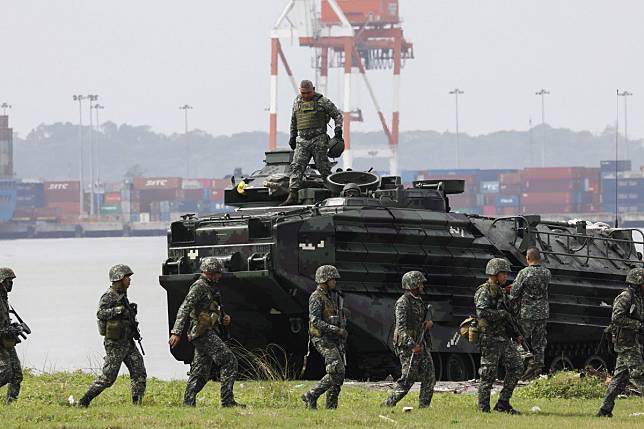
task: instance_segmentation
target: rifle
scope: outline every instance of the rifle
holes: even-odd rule
[[[340,292],[336,290],[336,297],[337,305],[339,316],[339,324],[341,328],[346,330],[346,317],[344,309],[344,295]],[[344,365],[346,366],[347,362],[346,357],[346,338],[340,338],[340,346],[339,348],[343,358]]]
[[[425,312],[425,316],[423,320],[421,332],[419,337],[416,343],[417,344],[423,345],[425,339],[425,335],[426,331],[424,322],[432,320],[433,314],[432,309],[432,305],[428,304]],[[407,380],[411,371],[412,366],[416,353],[412,353],[409,362],[406,374],[405,373],[404,379]],[[421,351],[422,354],[422,348]]]
[[[216,291],[215,296],[219,302],[219,332],[220,338],[224,341],[229,341],[231,338],[230,327],[224,325],[224,319],[225,313],[220,291]]]
[[[508,313],[509,317],[506,324],[506,330],[510,337],[516,340],[518,337],[522,337],[524,339],[519,343],[526,352],[533,356],[534,356],[534,351],[527,338],[522,328],[516,319],[511,308],[506,295],[503,293],[501,298],[498,302],[497,307],[500,310],[504,310]]]
[[[135,304],[131,304],[124,294],[123,302],[126,309],[128,313],[128,318],[131,326],[133,330],[132,338],[138,342],[140,348],[143,356],[145,353],[142,344],[142,338],[141,333],[139,327],[139,323],[136,317],[138,310],[138,306]]]
[[[10,324],[14,329],[17,342],[21,342],[18,337],[22,338],[23,340],[27,340],[27,335],[31,334],[32,332],[28,325],[24,321],[18,314],[15,309],[11,306],[9,306],[9,312],[15,316],[18,321]]]

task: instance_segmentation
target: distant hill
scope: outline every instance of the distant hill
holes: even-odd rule
[[[250,132],[217,137],[198,130],[185,135],[181,134],[166,135],[154,132],[148,127],[108,122],[102,125],[100,133],[91,133],[97,148],[96,157],[100,175],[104,180],[118,180],[127,174],[153,176],[185,176],[189,157],[191,177],[221,177],[232,172],[235,167],[241,167],[246,174],[260,167],[268,140],[266,132]],[[78,126],[70,123],[56,123],[49,125],[40,125],[23,138],[15,138],[15,169],[18,177],[61,180],[78,178],[79,160]],[[501,131],[479,136],[460,135],[462,168],[521,168],[540,165],[544,127],[538,126],[529,131]],[[615,134],[609,127],[601,135],[566,129],[553,129],[545,125],[546,139],[545,158],[547,166],[598,166],[600,160],[615,158]],[[456,168],[455,134],[430,131],[408,131],[400,134],[399,157],[401,170],[416,170]],[[387,144],[382,132],[352,133],[352,146],[356,148]],[[628,150],[635,169],[644,163],[644,147],[641,141],[630,141]],[[387,161],[380,159],[355,159],[354,168],[374,168],[378,170],[387,170]],[[287,136],[281,133],[277,140],[286,147]],[[89,129],[83,129],[85,148],[88,143]],[[90,163],[87,149],[85,153],[86,167]],[[621,153],[623,153],[623,140],[620,135]]]

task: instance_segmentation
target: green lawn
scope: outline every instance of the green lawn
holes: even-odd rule
[[[379,406],[387,392],[359,386],[345,386],[340,397],[340,409],[333,411],[321,409],[314,411],[305,410],[298,397],[313,383],[309,382],[237,382],[235,388],[237,400],[248,405],[246,409],[222,409],[218,404],[219,384],[209,383],[199,397],[196,409],[181,407],[185,382],[149,380],[144,405],[139,408],[130,404],[129,379],[121,376],[115,385],[96,399],[88,410],[66,406],[70,394],[78,399],[92,380],[92,375],[76,373],[57,373],[44,375],[26,375],[20,399],[17,403],[0,407],[1,428],[196,428],[251,428],[255,427],[288,428],[324,427],[329,428],[364,427],[455,428],[537,428],[541,429],[610,427],[621,428],[644,427],[644,416],[630,417],[631,413],[644,412],[644,398],[631,398],[618,401],[614,419],[600,419],[593,417],[602,399],[527,399],[525,393],[513,400],[513,405],[525,413],[521,417],[495,413],[484,415],[476,411],[476,395],[435,394],[431,409],[422,410],[415,408],[411,413],[402,413],[402,406],[417,406],[417,393],[412,393],[395,409],[384,409]],[[541,407],[541,412],[534,413],[530,411],[533,406]],[[6,387],[0,393],[4,397]]]

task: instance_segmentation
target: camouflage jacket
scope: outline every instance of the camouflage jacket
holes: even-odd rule
[[[494,337],[509,338],[506,329],[506,322],[502,315],[501,310],[498,309],[498,303],[503,298],[504,290],[498,285],[487,282],[478,287],[474,296],[474,302],[481,332],[487,336]]]
[[[110,286],[106,292],[100,298],[97,311],[97,319],[101,322],[105,322],[113,320],[119,320],[122,331],[122,338],[127,339],[131,339],[134,332],[134,328],[131,325],[127,311],[119,315],[117,308],[120,307],[126,307],[129,303],[126,293],[123,293]]]
[[[337,339],[340,331],[340,320],[338,306],[331,298],[329,291],[319,285],[309,298],[309,333],[311,336],[329,339]]]
[[[8,296],[6,292],[0,290],[0,335],[4,335],[6,334],[11,322],[10,317],[9,309]]]
[[[629,287],[620,293],[615,299],[612,309],[611,325],[614,338],[614,343],[616,347],[630,347],[634,346],[639,347],[638,332],[644,324],[641,320],[644,320],[644,298],[639,288],[637,289]]]
[[[408,291],[399,298],[395,304],[395,328],[393,336],[394,345],[398,347],[411,348],[415,346],[422,332],[422,325],[425,319],[426,307],[421,297],[416,297]]]
[[[316,93],[314,99],[317,103],[318,107],[324,110],[327,116],[327,123],[330,118],[334,120],[335,127],[343,127],[343,115],[334,104],[332,101],[320,94]],[[290,126],[290,136],[298,135],[296,114],[299,104],[302,100],[301,96],[297,95],[293,104]],[[320,134],[326,133],[326,128],[321,128],[319,129],[306,130],[307,135],[301,135],[302,137],[307,138],[307,136],[314,136]],[[303,134],[301,130],[299,134]]]
[[[188,338],[190,340],[201,336],[207,331],[214,328],[219,322],[221,314],[221,296],[216,282],[208,280],[203,274],[199,279],[192,284],[187,295],[179,309],[171,333],[177,335],[181,335],[189,321]]]
[[[519,308],[519,317],[522,319],[535,320],[544,320],[549,318],[549,312],[548,291],[551,274],[549,269],[538,265],[532,265],[521,270],[518,274],[512,286],[510,297],[512,301],[518,304]]]

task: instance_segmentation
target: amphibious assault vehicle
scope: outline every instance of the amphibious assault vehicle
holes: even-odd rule
[[[461,380],[475,378],[479,360],[477,347],[460,337],[457,331],[460,322],[474,312],[473,297],[476,287],[485,281],[484,266],[491,257],[505,257],[512,263],[514,275],[527,264],[523,252],[532,245],[544,252],[544,264],[552,271],[546,364],[551,368],[612,367],[614,359],[603,331],[609,321],[612,301],[624,285],[625,274],[632,267],[641,266],[641,256],[635,248],[644,238],[639,230],[621,229],[579,221],[571,223],[548,221],[537,215],[518,215],[497,218],[453,212],[448,204],[450,195],[464,191],[462,180],[418,181],[405,188],[398,176],[378,176],[370,172],[340,171],[331,175],[325,185],[311,165],[307,171],[306,188],[299,190],[300,206],[279,207],[285,196],[292,151],[267,151],[264,167],[225,190],[225,202],[237,210],[224,215],[186,215],[171,224],[168,234],[168,258],[163,264],[160,285],[167,291],[169,327],[173,325],[177,310],[197,274],[201,257],[214,256],[223,259],[228,271],[222,281],[225,311],[233,316],[232,337],[249,350],[277,344],[285,351],[288,362],[301,364],[308,347],[308,297],[315,287],[314,271],[321,264],[333,264],[340,270],[345,307],[350,309],[347,376],[353,379],[378,379],[401,373],[392,351],[393,305],[401,293],[400,280],[405,271],[415,269],[425,272],[430,282],[424,299],[433,305],[432,347],[438,379]],[[186,341],[172,351],[175,359],[189,363],[194,352]],[[358,183],[362,196],[340,197],[344,183]],[[304,377],[316,377],[323,367],[320,358],[311,360]]]

